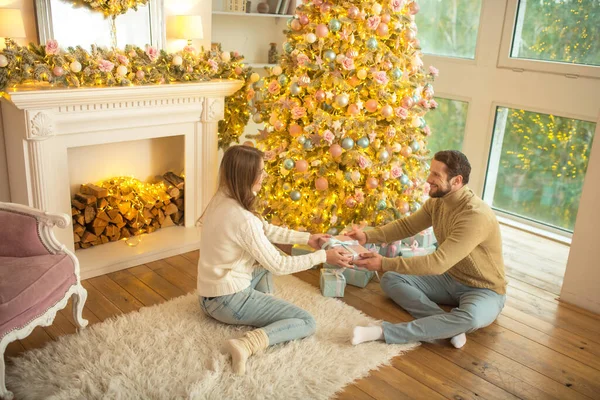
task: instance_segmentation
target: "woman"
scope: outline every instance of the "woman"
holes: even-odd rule
[[[320,249],[320,242],[329,235],[306,233],[274,226],[261,219],[253,209],[255,199],[265,177],[263,155],[261,151],[249,146],[233,146],[226,151],[220,166],[218,190],[201,218],[202,232],[198,270],[198,290],[200,305],[205,312],[215,319],[227,324],[248,325],[260,328],[247,332],[242,338],[226,340],[224,348],[232,357],[232,367],[235,373],[243,376],[248,357],[269,346],[282,342],[306,337],[314,333],[316,326],[314,319],[310,314],[294,305],[272,296],[272,274],[283,275],[305,270],[323,262],[348,267],[350,258],[339,249],[319,250],[309,254],[291,257],[282,255],[272,243],[287,244],[307,244],[316,249]]]

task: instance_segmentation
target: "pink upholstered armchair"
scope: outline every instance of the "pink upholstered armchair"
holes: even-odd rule
[[[81,317],[87,293],[80,282],[78,261],[74,254],[57,241],[52,230],[54,225],[65,229],[70,223],[70,218],[64,214],[51,214],[20,205],[0,202],[0,394],[0,398],[11,399],[13,394],[6,389],[5,375],[4,352],[9,342],[27,337],[36,326],[47,326],[52,324],[57,312],[66,306],[69,299],[73,295],[73,316],[80,329],[89,323]]]

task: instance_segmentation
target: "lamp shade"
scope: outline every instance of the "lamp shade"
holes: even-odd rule
[[[0,8],[0,37],[9,38],[25,38],[26,36],[22,17],[20,9],[12,9]]]
[[[169,16],[167,27],[169,37],[179,39],[203,39],[203,30],[201,16],[189,15],[178,15],[176,16]]]

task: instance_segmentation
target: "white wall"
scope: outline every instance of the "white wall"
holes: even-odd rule
[[[560,298],[566,302],[572,303],[581,307],[600,314],[600,252],[597,247],[600,240],[599,228],[600,224],[600,167],[600,117],[597,124],[593,149],[594,156],[590,160],[584,183],[583,191],[580,203],[580,207],[576,222],[565,276]]]

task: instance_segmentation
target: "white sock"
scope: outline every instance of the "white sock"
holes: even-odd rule
[[[225,342],[224,346],[224,350],[231,355],[232,361],[232,368],[234,373],[238,375],[244,375],[246,368],[246,362],[251,354],[248,350],[245,344],[242,340],[236,339],[230,339]]]
[[[453,346],[458,349],[462,347],[466,344],[467,338],[466,340],[466,335],[467,334],[463,333],[452,337],[450,341]]]
[[[353,345],[357,345],[367,341],[384,340],[383,329],[381,326],[369,326],[367,327],[358,326],[354,327],[351,342]]]

